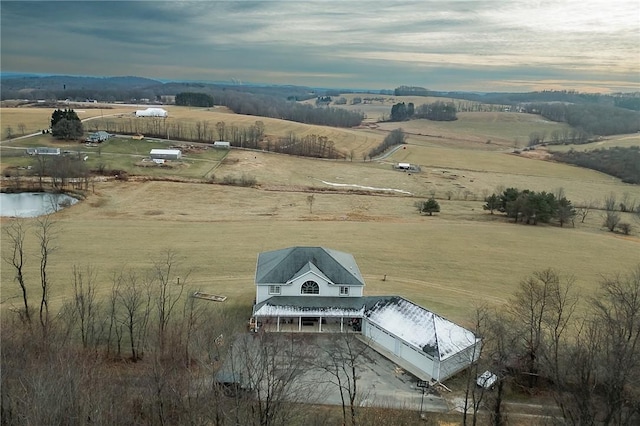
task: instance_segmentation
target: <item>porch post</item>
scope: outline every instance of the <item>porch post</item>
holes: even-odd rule
[[[299,316],[299,327],[298,331],[300,332],[301,331],[302,321],[301,316]]]
[[[320,316],[319,319],[319,332],[322,332],[322,316]]]
[[[277,316],[277,330],[279,333],[280,329],[280,316]]]

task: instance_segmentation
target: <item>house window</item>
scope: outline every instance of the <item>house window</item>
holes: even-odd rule
[[[319,294],[319,286],[316,282],[312,281],[307,281],[302,284],[301,289],[301,294]]]
[[[348,296],[349,294],[349,287],[345,286],[341,286],[340,289],[340,295],[343,296]]]
[[[281,293],[281,286],[271,285],[269,287],[269,294],[276,295],[282,294]]]

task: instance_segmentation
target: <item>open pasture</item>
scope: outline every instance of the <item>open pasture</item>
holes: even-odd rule
[[[488,152],[427,146],[410,146],[405,149],[398,150],[387,160],[397,162],[407,162],[420,165],[423,173],[416,175],[416,179],[423,179],[424,185],[430,191],[436,190],[438,199],[443,197],[443,193],[450,190],[457,192],[470,191],[477,195],[486,192],[493,193],[497,187],[514,187],[539,191],[553,192],[559,188],[563,188],[568,198],[578,205],[587,201],[601,201],[612,192],[619,197],[626,192],[633,198],[640,200],[640,186],[622,183],[620,180],[596,171],[556,162],[539,160],[505,152]]]
[[[51,115],[56,108],[48,107],[2,107],[0,110],[0,121],[2,128],[1,140],[7,139],[6,128],[11,127],[15,136],[22,136],[20,129],[22,123],[24,126],[25,134],[29,134],[42,131],[41,130],[50,128]],[[106,106],[105,104],[103,108],[92,107],[88,108],[71,104],[59,108],[70,108],[74,109],[80,119],[84,120],[88,118],[110,116],[116,114],[127,114],[135,111],[136,107],[130,107],[114,105]],[[90,130],[87,126],[90,121],[85,125],[86,130]]]
[[[634,134],[624,135],[616,135],[604,138],[603,140],[586,144],[553,145],[549,145],[548,148],[551,151],[556,151],[565,152],[570,150],[581,151],[585,151],[597,149],[605,149],[617,147],[621,147],[625,148],[632,147],[636,147],[640,146],[640,136],[639,132]]]
[[[550,134],[553,130],[561,130],[569,127],[568,125],[547,120],[537,115],[511,112],[466,112],[457,114],[458,119],[454,121],[444,122],[433,121],[422,119],[405,122],[395,122],[379,123],[380,129],[387,130],[402,128],[409,136],[409,142],[416,140],[421,140],[420,136],[429,136],[429,141],[447,144],[462,142],[471,142],[484,145],[481,148],[489,150],[512,148],[516,145],[521,148],[527,145],[529,141],[529,135],[534,132]]]
[[[402,96],[386,95],[367,93],[347,93],[332,97],[333,101],[330,105],[332,107],[363,112],[367,121],[376,121],[384,119],[390,116],[391,109],[394,104],[403,102],[406,104],[413,103],[416,108],[424,104],[428,104],[436,102],[451,102],[460,110],[474,108],[472,107],[481,108],[481,103],[477,102],[458,99],[438,97],[410,96]],[[334,103],[338,98],[344,98],[347,103],[342,105]],[[315,105],[315,99],[311,99],[303,102],[311,105]],[[488,109],[501,107],[497,105],[487,105],[483,107]],[[363,102],[354,104],[354,98],[360,98]]]
[[[521,226],[503,222],[481,211],[478,203],[443,201],[443,213],[433,217],[420,216],[414,211],[412,197],[377,197],[352,194],[316,194],[312,214],[306,202],[307,194],[221,186],[153,182],[137,183],[97,183],[96,192],[79,204],[56,214],[58,233],[55,242],[57,248],[51,257],[52,305],[57,308],[73,294],[70,276],[72,266],[94,265],[99,274],[100,296],[109,293],[111,273],[129,267],[141,273],[166,249],[176,250],[183,258],[183,268],[193,269],[187,284],[190,288],[228,296],[230,303],[250,304],[254,296],[253,277],[257,252],[295,245],[320,245],[353,253],[367,282],[366,294],[400,294],[457,321],[468,321],[476,304],[500,305],[504,303],[520,280],[536,270],[552,267],[564,274],[574,275],[583,294],[592,294],[601,276],[624,270],[637,263],[640,240],[636,237],[623,238],[597,229],[597,223],[562,229],[553,226]],[[11,270],[5,263],[1,269],[3,309],[16,304],[18,292]],[[38,286],[36,247],[33,235],[29,232],[27,272],[30,294],[36,297]],[[7,238],[2,238],[2,253],[9,251]],[[2,219],[2,227],[6,226],[10,220]]]

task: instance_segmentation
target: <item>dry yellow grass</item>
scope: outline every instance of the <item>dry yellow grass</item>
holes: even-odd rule
[[[217,122],[224,122],[227,130],[234,126],[242,128],[247,128],[260,121],[264,124],[266,136],[274,139],[286,136],[292,133],[299,137],[312,135],[323,136],[334,142],[337,149],[345,154],[354,151],[356,158],[362,158],[362,154],[368,152],[371,148],[380,144],[385,135],[384,133],[357,129],[341,129],[325,126],[311,125],[270,118],[236,114],[223,107],[207,108],[197,108],[165,106],[169,113],[166,124],[170,126],[178,121],[185,130],[186,134],[199,123],[204,126],[204,122],[215,139],[219,139],[216,129]],[[136,120],[130,116],[110,117],[106,119],[116,126],[119,121]],[[100,119],[91,122],[90,126],[98,126],[104,129],[105,125]],[[137,120],[145,120],[144,117]]]
[[[253,275],[258,252],[295,245],[321,245],[353,253],[367,281],[366,294],[400,294],[453,319],[463,322],[471,316],[475,303],[504,304],[519,280],[541,268],[553,267],[564,274],[576,276],[579,287],[586,294],[592,294],[601,276],[623,271],[637,263],[640,244],[637,232],[632,237],[623,237],[601,230],[602,213],[594,210],[585,223],[572,228],[514,225],[482,211],[482,202],[472,200],[500,186],[552,191],[562,186],[572,201],[600,200],[611,192],[640,200],[640,186],[622,184],[618,180],[599,173],[570,166],[514,156],[475,141],[461,142],[452,128],[449,140],[410,136],[411,145],[385,160],[372,162],[312,160],[258,152],[232,150],[227,159],[214,172],[218,180],[227,175],[249,175],[257,178],[258,188],[239,188],[219,185],[162,183],[158,182],[98,183],[94,194],[80,204],[56,214],[60,230],[51,264],[53,306],[58,307],[71,296],[70,273],[72,265],[95,265],[99,271],[100,294],[109,292],[109,274],[126,266],[142,270],[167,247],[175,250],[185,257],[185,266],[194,270],[189,285],[200,290],[228,295],[230,301],[249,305],[254,296]],[[231,114],[221,110],[194,110],[168,107],[173,119],[188,120],[226,121],[227,125],[249,125],[260,119],[271,134],[290,131],[327,132],[351,147],[362,147],[383,136],[385,132],[359,129],[341,130]],[[332,184],[355,185],[402,190],[414,195],[377,196],[338,192]],[[11,269],[4,263],[0,271],[3,309],[16,304],[17,289]],[[435,217],[423,217],[415,213],[414,202],[433,193],[441,200],[442,212]],[[30,233],[28,275],[30,295],[38,294],[36,246]],[[392,163],[403,161],[422,165],[423,173],[411,174],[392,170]],[[307,203],[308,187],[316,190],[312,211]],[[2,238],[2,254],[8,253],[8,239]],[[495,135],[504,131],[495,123]],[[3,229],[12,220],[2,218]],[[455,200],[446,201],[448,191]]]
[[[126,267],[142,270],[165,249],[172,248],[185,257],[185,266],[194,270],[189,283],[193,288],[229,296],[231,301],[249,304],[254,296],[253,276],[257,252],[295,245],[321,245],[353,253],[367,281],[366,294],[400,294],[458,321],[465,321],[479,302],[497,306],[504,303],[519,280],[536,270],[551,267],[576,276],[580,287],[586,294],[591,294],[601,275],[623,270],[636,262],[640,241],[637,237],[623,238],[599,230],[596,222],[574,228],[519,226],[496,220],[480,210],[480,203],[464,202],[442,203],[443,213],[435,217],[423,217],[414,212],[413,198],[317,193],[311,214],[306,201],[307,193],[275,191],[208,185],[195,185],[150,182],[146,183],[107,183],[96,186],[98,193],[80,204],[56,214],[60,232],[56,241],[57,249],[51,260],[52,304],[57,307],[72,294],[69,278],[72,265],[94,265],[100,272],[101,295],[108,293],[110,272]],[[12,280],[12,270],[5,264],[1,271],[4,306],[8,307],[16,303],[17,287]],[[31,294],[37,295],[38,281],[34,241],[30,235],[28,278]],[[7,242],[3,237],[1,250],[6,254]],[[2,227],[10,221],[3,218]]]
[[[35,133],[50,127],[51,114],[56,109],[49,107],[45,108],[33,107],[4,107],[0,109],[0,125],[2,129],[1,139],[6,139],[6,129],[9,125],[13,130],[13,134],[17,136],[22,136],[19,125],[24,124],[25,128],[25,134]],[[68,105],[76,111],[81,120],[92,117],[109,116],[113,114],[121,114],[132,113],[137,108],[133,107],[105,106],[104,108],[86,108]]]

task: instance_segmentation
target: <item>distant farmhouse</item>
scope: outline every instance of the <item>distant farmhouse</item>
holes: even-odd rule
[[[138,117],[161,117],[165,118],[168,117],[168,112],[165,110],[161,108],[147,108],[143,110],[138,110],[135,112],[135,116]]]
[[[103,131],[97,131],[99,132],[92,133],[87,137],[86,142],[95,143],[101,143],[108,140],[108,139],[112,137],[112,135],[107,132]]]
[[[319,247],[292,247],[284,249],[259,253],[255,278],[256,299],[250,324],[254,331],[260,330],[278,332],[357,332],[367,339],[373,349],[397,363],[420,379],[439,382],[443,381],[469,366],[478,359],[481,341],[470,331],[404,298],[397,296],[363,296],[364,280],[352,255],[335,250]]]

